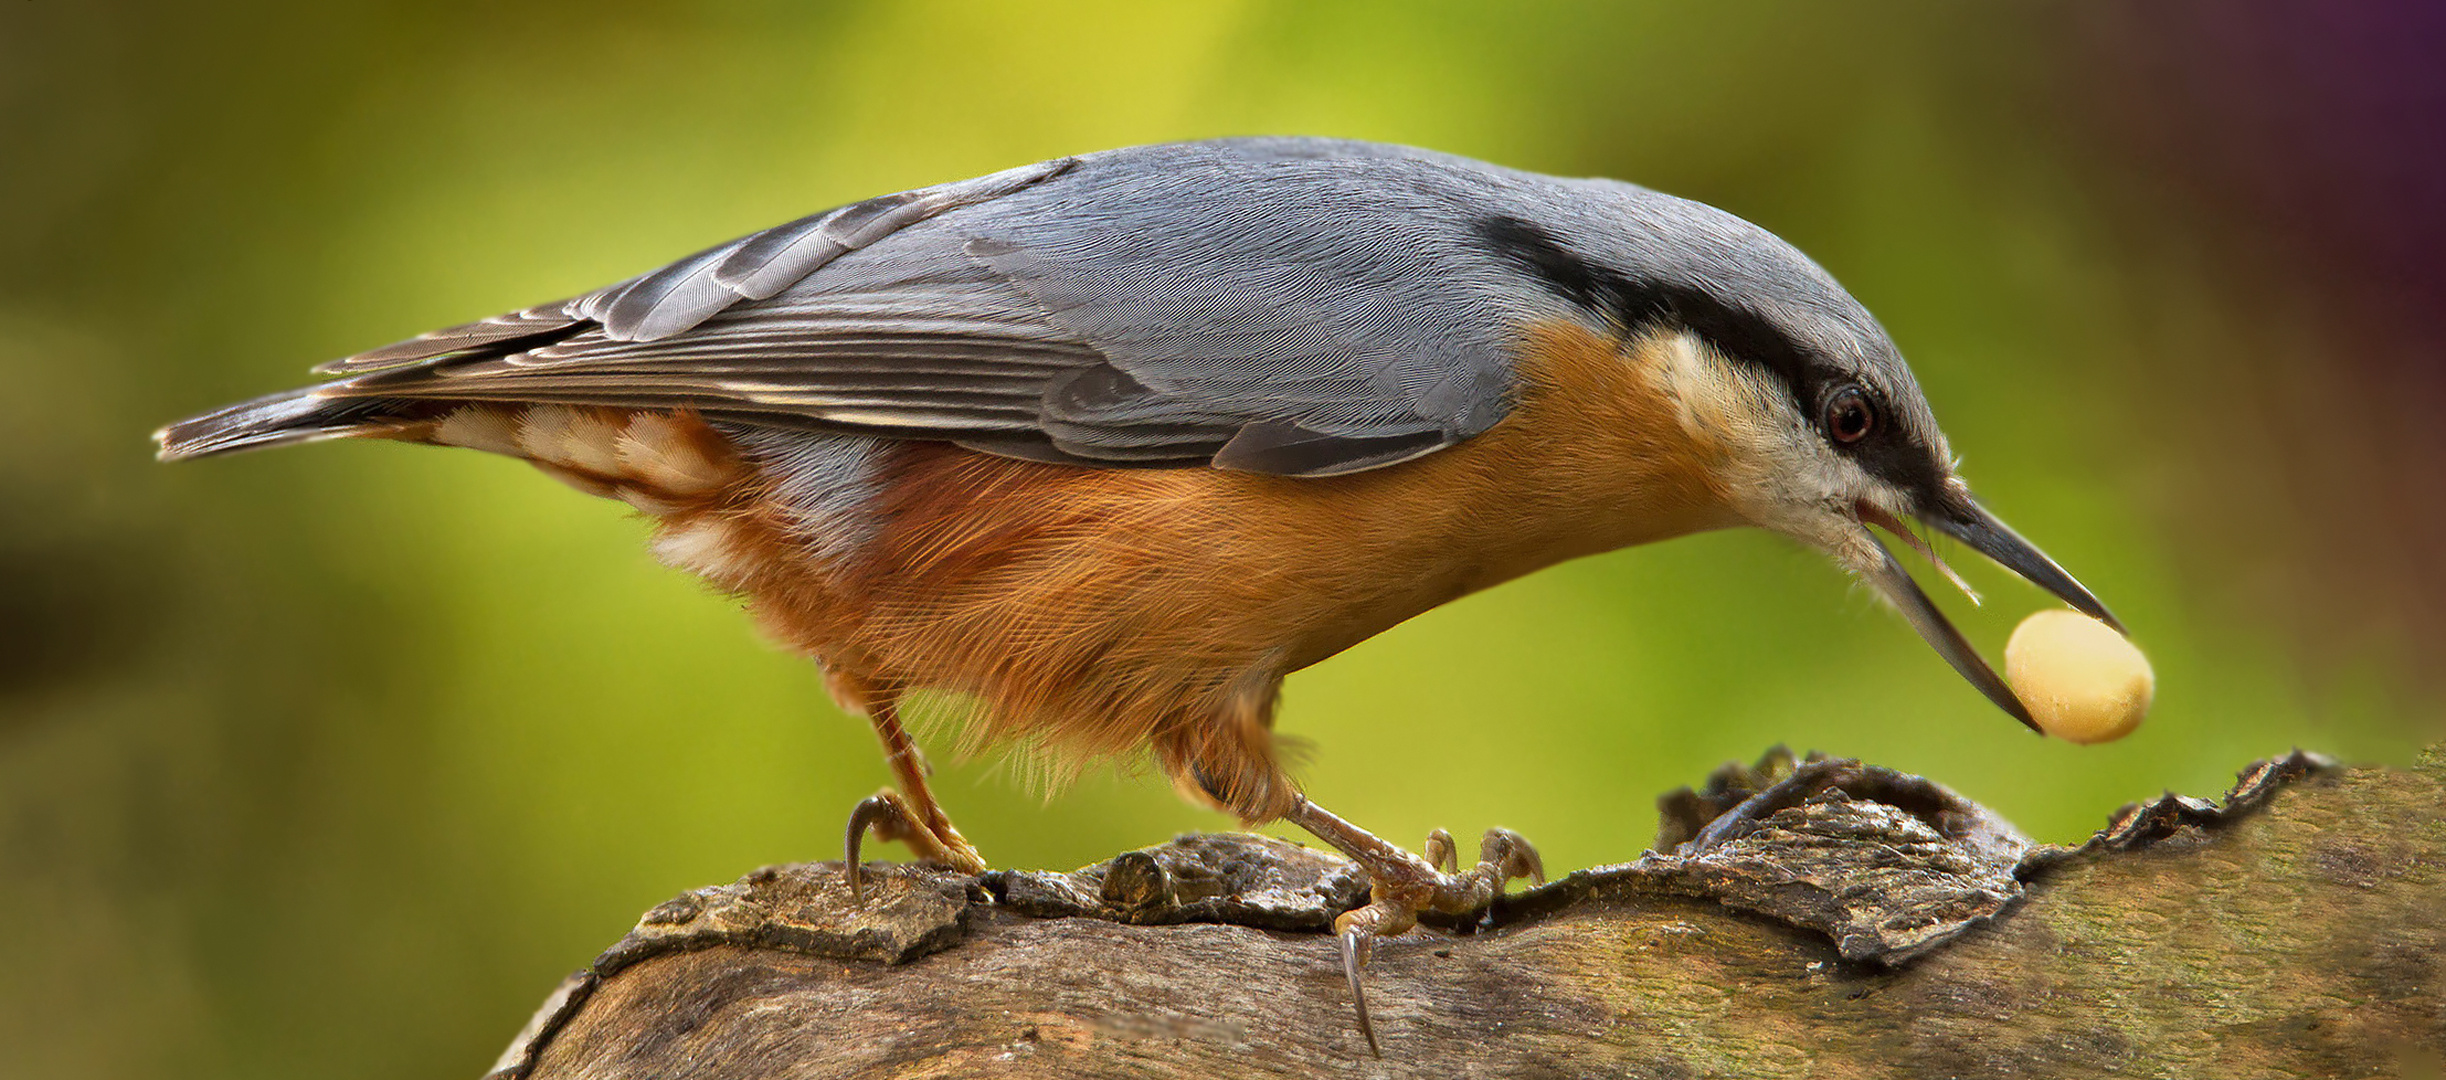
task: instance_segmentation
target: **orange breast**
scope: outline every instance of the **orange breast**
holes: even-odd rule
[[[900,443],[880,460],[873,535],[854,555],[826,563],[804,557],[773,510],[752,496],[672,515],[661,546],[678,561],[743,594],[766,628],[784,641],[877,685],[934,687],[972,694],[981,708],[971,737],[985,741],[1023,739],[1090,757],[1151,745],[1176,776],[1192,770],[1258,804],[1284,796],[1267,732],[1279,678],[1450,599],[1572,557],[1733,523],[1708,481],[1707,447],[1695,445],[1646,376],[1637,349],[1573,324],[1541,328],[1523,364],[1523,394],[1508,419],[1470,442],[1405,464],[1341,477],[1296,480],[1206,469],[1089,469],[997,458],[934,443]]]

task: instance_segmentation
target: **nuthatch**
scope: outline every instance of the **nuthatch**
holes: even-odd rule
[[[1874,524],[1922,551],[1911,518],[1963,542],[2092,616],[2110,618],[2088,591],[1972,499],[1910,371],[1879,324],[1817,265],[1764,230],[1713,208],[1611,180],[1550,178],[1414,149],[1317,139],[1236,139],[1091,153],[856,203],[746,236],[586,295],[457,326],[321,366],[334,380],[188,419],[157,434],[164,460],[344,436],[468,447],[519,457],[584,491],[624,500],[659,522],[654,552],[741,598],[765,631],[821,663],[836,701],[872,721],[900,784],[859,806],[848,836],[852,888],[865,829],[962,871],[986,866],[927,791],[924,761],[897,719],[904,694],[935,688],[973,697],[980,739],[1024,741],[1081,761],[1148,749],[1185,794],[1253,823],[1289,819],[1363,865],[1375,882],[1372,902],[1337,922],[1352,987],[1372,939],[1407,931],[1420,913],[1479,910],[1512,878],[1538,874],[1536,853],[1508,831],[1490,830],[1477,867],[1460,872],[1440,832],[1419,858],[1321,809],[1286,775],[1270,729],[1281,679],[1434,606],[1563,560],[1703,530],[1753,524],[1812,544],[1882,592],[1945,659],[2009,715],[2030,715],[1868,529]]]

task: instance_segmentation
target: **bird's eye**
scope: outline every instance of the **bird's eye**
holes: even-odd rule
[[[1846,444],[1855,443],[1869,435],[1876,426],[1876,413],[1866,393],[1858,386],[1845,386],[1828,397],[1824,409],[1824,428],[1836,441]]]

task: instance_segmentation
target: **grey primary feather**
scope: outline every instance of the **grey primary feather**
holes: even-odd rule
[[[324,366],[344,379],[313,390],[321,399],[517,401],[696,409],[730,422],[945,440],[1001,455],[1086,464],[1211,464],[1283,475],[1325,475],[1391,464],[1466,439],[1499,421],[1510,405],[1519,335],[1538,318],[1620,319],[1589,298],[1525,272],[1517,254],[1488,239],[1489,219],[1531,221],[1615,280],[1724,294],[1743,309],[1772,309],[1814,350],[1872,368],[1891,351],[1864,312],[1799,254],[1731,215],[1619,183],[1548,178],[1413,149],[1318,139],[1240,139],[1126,149],[1059,160],[849,205],[739,239],[587,295],[433,333]]]
[[[288,391],[239,403],[163,427],[154,433],[161,460],[176,460],[397,430],[396,404],[379,399],[336,399],[321,397],[311,388]]]
[[[574,312],[582,297],[543,305],[429,332],[410,339],[314,367],[315,374],[349,375],[397,367],[443,355],[486,349],[513,350],[558,339],[584,319]]]

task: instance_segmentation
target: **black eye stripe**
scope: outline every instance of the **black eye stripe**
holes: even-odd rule
[[[1694,287],[1632,277],[1579,256],[1546,229],[1515,217],[1493,215],[1474,223],[1488,251],[1517,265],[1554,294],[1627,331],[1660,324],[1681,326],[1701,337],[1735,363],[1771,374],[1786,390],[1794,410],[1817,428],[1835,449],[1852,457],[1870,472],[1927,500],[1935,498],[1946,470],[1876,392],[1863,387],[1871,417],[1869,430],[1851,443],[1835,439],[1825,425],[1822,406],[1831,385],[1852,383],[1857,376],[1818,356],[1760,314],[1734,307]]]
[[[1628,331],[1663,324],[1688,328],[1734,362],[1770,373],[1785,387],[1794,406],[1808,416],[1823,384],[1841,374],[1758,314],[1734,308],[1695,288],[1651,281],[1639,281],[1580,257],[1539,226],[1513,217],[1494,215],[1477,222],[1479,231],[1491,251],[1517,264],[1553,292]]]

